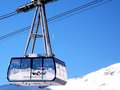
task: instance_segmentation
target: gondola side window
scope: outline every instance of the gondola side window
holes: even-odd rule
[[[30,80],[30,69],[31,71],[30,66],[30,59],[22,59],[21,62],[21,70],[20,77],[18,77],[22,80]]]
[[[44,67],[49,70],[55,70],[55,68],[54,63],[52,58],[46,58],[45,60],[44,58],[44,63],[43,67]]]
[[[66,79],[67,78],[66,74],[67,74],[65,66],[60,63],[61,62],[56,62],[56,65],[57,77],[62,79]]]
[[[20,60],[16,59],[12,59],[10,66],[10,69],[20,69]]]
[[[21,68],[22,69],[30,69],[30,59],[22,59]]]
[[[39,70],[42,66],[42,59],[34,59],[33,58],[32,69],[37,70]]]
[[[11,80],[17,80],[21,78],[19,78],[20,68],[20,60],[16,59],[12,59],[11,62],[8,74],[8,79]]]
[[[43,72],[46,74],[43,75],[43,79],[46,80],[53,80],[55,77],[55,67],[54,63],[53,58],[46,58],[44,59],[43,68]]]
[[[32,68],[31,77],[32,75],[31,79],[34,80],[41,80],[42,78],[42,72],[43,74],[42,69],[42,58],[37,58],[39,59],[33,59],[32,64]]]

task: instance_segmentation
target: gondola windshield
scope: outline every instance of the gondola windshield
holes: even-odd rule
[[[17,80],[22,80],[20,81],[29,80],[53,80],[55,77],[55,66],[54,62],[52,58],[44,58],[46,59],[42,58],[34,58],[26,59],[28,58],[24,59],[21,58],[17,59],[12,58],[10,66],[10,69],[8,73],[9,73],[9,79],[14,81]]]

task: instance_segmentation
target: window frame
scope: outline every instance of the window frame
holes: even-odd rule
[[[54,57],[14,57],[12,58],[11,59],[10,64],[8,68],[7,75],[7,77],[8,81],[13,82],[32,82],[30,81],[37,82],[43,82],[44,81],[49,82],[54,81],[54,80],[56,77],[56,66]],[[51,80],[32,80],[31,78],[32,70],[32,65],[33,67],[32,63],[33,65],[33,60],[36,59],[42,59],[42,68],[44,64],[44,59],[46,59],[47,58],[52,59],[54,66],[55,73],[55,77]],[[30,59],[30,80],[10,80],[9,75],[10,77],[10,73],[8,72],[10,72],[10,68],[12,63],[12,60],[16,60],[15,59],[19,61],[20,61],[20,69],[22,69],[21,65],[22,67],[22,60]]]

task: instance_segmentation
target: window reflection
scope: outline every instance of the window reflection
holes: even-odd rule
[[[37,58],[39,59],[33,59],[32,66],[32,70],[31,77],[32,75],[31,79],[38,80],[42,79],[42,72],[43,74],[42,69],[42,58]]]
[[[44,60],[44,65],[43,65],[46,69],[50,69],[54,70],[54,63],[52,58],[47,58],[45,59]]]
[[[21,68],[22,69],[26,69],[30,68],[30,59],[22,59]]]
[[[65,63],[58,59],[56,59],[56,76],[61,79],[67,80],[67,74],[66,70]]]
[[[32,69],[40,69],[42,66],[42,59],[33,59],[33,64]]]
[[[10,69],[20,69],[20,60],[16,59],[13,59],[11,62]]]
[[[43,58],[31,58],[33,59],[29,58],[24,58],[16,59],[12,59],[8,74],[9,74],[9,79],[12,80],[53,80],[55,77],[55,61],[54,63],[53,58],[47,58],[41,57]]]
[[[47,73],[43,76],[44,81],[45,80],[53,80],[55,76],[55,68],[53,60],[53,58],[46,58],[44,59],[43,68],[45,69],[42,71]]]
[[[20,67],[20,60],[18,59],[12,59],[10,66],[9,75],[9,79],[12,80],[19,80]]]

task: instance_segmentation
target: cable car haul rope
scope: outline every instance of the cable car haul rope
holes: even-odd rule
[[[56,58],[52,51],[52,49],[50,41],[49,33],[48,29],[46,16],[45,9],[45,4],[55,1],[53,0],[35,0],[31,2],[33,3],[29,3],[25,5],[18,8],[17,9],[18,12],[25,12],[30,10],[34,8],[35,8],[35,11],[32,23],[30,28],[30,32],[29,33],[28,38],[25,49],[24,56],[22,57],[12,57],[10,63],[7,74],[7,80],[11,82],[19,85],[30,86],[37,86],[44,87],[51,85],[65,85],[67,82],[67,74],[66,67],[64,62]],[[44,43],[44,55],[43,55],[39,53],[35,54],[34,51],[35,44],[38,37],[39,36],[43,39]],[[38,33],[39,27],[40,24],[41,26],[42,34],[40,34]],[[32,50],[30,51],[32,52],[28,52],[28,49]],[[15,35],[17,33],[16,31]]]
[[[77,7],[70,10],[64,12],[60,14],[59,14],[47,19],[48,22],[52,22],[53,20],[53,22],[58,21],[67,17],[77,14],[81,12],[92,8],[97,6],[102,5],[111,1],[113,0],[94,0],[94,1],[87,3],[83,5],[81,5]],[[17,35],[29,30],[30,29],[30,25],[28,26],[27,26],[23,28],[12,32],[2,36],[0,36],[0,41],[4,40]],[[23,10],[22,6],[23,7],[22,5],[21,7],[17,8],[18,9],[14,12],[13,12],[0,16],[0,20],[2,20],[9,17],[13,16],[21,12],[26,12],[32,9],[29,8],[29,10]],[[25,6],[24,9],[25,7],[28,8],[28,6],[23,5]],[[31,5],[31,1],[29,4]],[[35,5],[30,6],[32,7]]]
[[[13,12],[0,16],[0,20],[3,20],[4,19],[15,15],[18,14],[15,10],[14,12]]]

